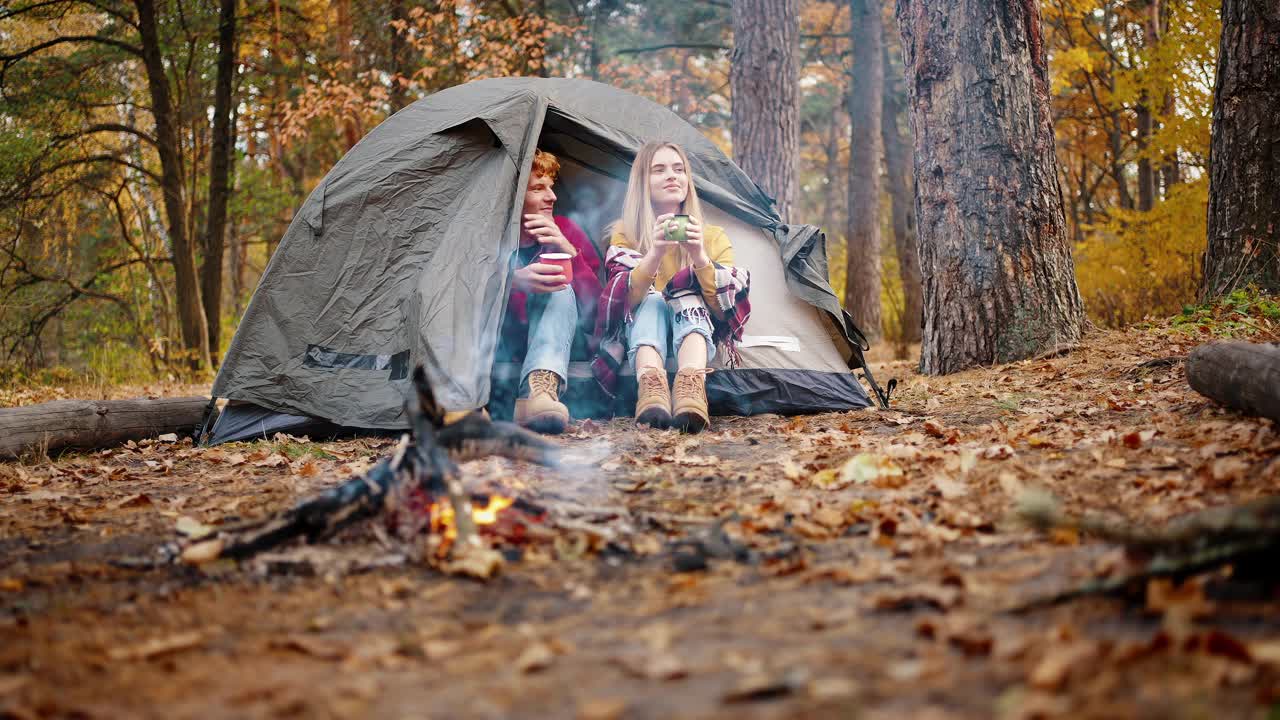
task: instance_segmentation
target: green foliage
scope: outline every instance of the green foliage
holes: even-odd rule
[[[1172,328],[1176,331],[1190,335],[1206,335],[1219,338],[1235,338],[1268,341],[1280,340],[1280,299],[1250,286],[1208,303],[1184,306],[1182,312],[1171,319]]]

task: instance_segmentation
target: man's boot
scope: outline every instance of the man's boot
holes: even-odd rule
[[[703,368],[680,369],[676,376],[674,385],[673,426],[687,433],[698,433],[709,426],[708,403],[705,390],[705,379],[710,370]]]
[[[517,399],[515,406],[515,421],[521,426],[537,432],[549,434],[559,434],[565,431],[571,417],[566,406],[559,401],[559,378],[554,372],[547,370],[534,370],[528,375],[527,384],[529,389],[527,397]]]
[[[671,420],[671,397],[665,369],[655,368],[648,368],[638,371],[637,378],[638,387],[635,416],[637,424],[645,424],[658,429],[669,427]]]

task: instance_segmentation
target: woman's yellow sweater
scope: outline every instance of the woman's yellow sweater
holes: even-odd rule
[[[703,229],[703,244],[711,263],[702,268],[695,268],[694,271],[698,279],[707,308],[718,318],[722,315],[716,300],[715,264],[728,266],[734,264],[733,249],[726,232],[720,226],[705,225]],[[656,287],[660,292],[681,268],[680,259],[682,253],[672,250],[663,256],[655,277],[641,277],[638,268],[630,272],[628,305],[633,308],[640,303],[651,288]],[[615,232],[610,239],[610,245],[637,250],[621,232]]]

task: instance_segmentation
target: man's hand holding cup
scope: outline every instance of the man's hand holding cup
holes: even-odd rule
[[[513,272],[513,286],[515,290],[531,294],[537,294],[557,292],[567,287],[570,279],[562,265],[544,261],[540,259]]]

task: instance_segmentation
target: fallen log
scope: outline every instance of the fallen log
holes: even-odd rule
[[[1268,418],[1280,424],[1280,344],[1259,344],[1243,342],[1228,342],[1203,345],[1194,349],[1186,360],[1185,369],[1189,384],[1195,390],[1227,407],[1250,414]]]
[[[209,400],[206,396],[176,398],[116,400],[63,400],[22,407],[0,409],[0,458],[13,459],[27,452],[50,452],[67,448],[92,449],[114,446],[130,440],[138,440],[167,433],[190,435],[201,422]]]

